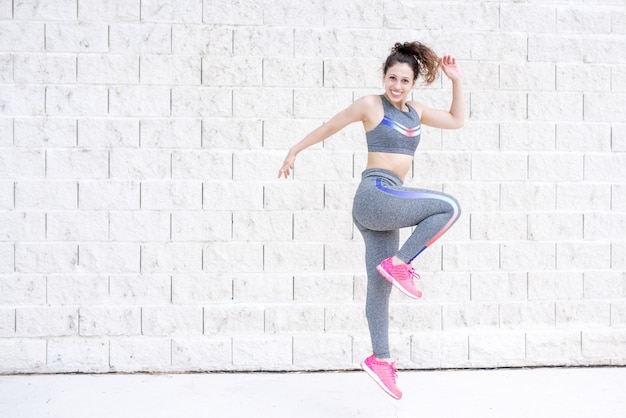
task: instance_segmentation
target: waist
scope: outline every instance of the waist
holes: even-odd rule
[[[368,156],[366,169],[379,169],[388,171],[394,173],[399,179],[403,181],[411,167],[413,160],[413,156],[402,154],[397,154],[374,152],[369,152]]]

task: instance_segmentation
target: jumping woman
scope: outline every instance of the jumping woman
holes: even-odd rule
[[[355,101],[324,124],[311,132],[289,150],[277,177],[288,177],[293,168],[296,157],[303,150],[328,138],[350,124],[360,121],[363,125],[368,149],[367,165],[355,195],[353,205],[353,221],[364,238],[367,279],[366,314],[373,350],[373,354],[361,363],[361,367],[389,395],[395,399],[401,399],[402,393],[396,383],[396,371],[389,347],[389,300],[391,289],[395,287],[410,298],[420,299],[423,293],[416,287],[414,279],[420,278],[412,267],[412,261],[448,230],[459,219],[460,207],[456,199],[441,192],[405,187],[403,183],[412,163],[420,138],[422,125],[445,129],[458,129],[464,125],[464,102],[461,72],[454,57],[447,55],[440,58],[428,47],[418,42],[394,44],[382,68],[384,91],[382,95],[368,95]],[[452,83],[452,101],[449,110],[434,109],[416,101],[407,100],[420,75],[428,85],[436,80],[440,68]],[[414,231],[401,246],[399,240],[399,228],[414,227]]]

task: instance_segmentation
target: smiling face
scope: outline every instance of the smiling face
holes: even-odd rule
[[[383,78],[385,93],[386,96],[389,101],[402,109],[407,99],[408,95],[415,85],[414,74],[413,70],[409,64],[399,62],[388,68],[388,69]]]

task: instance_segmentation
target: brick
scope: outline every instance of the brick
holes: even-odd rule
[[[201,117],[205,115],[211,115],[217,117],[225,117],[233,115],[238,116],[234,110],[233,99],[233,94],[230,89],[224,88],[200,87],[175,87],[171,89],[171,112],[173,116],[180,117]],[[246,116],[251,114],[248,109]],[[162,115],[167,117],[167,114]]]
[[[149,119],[142,120],[140,125],[141,145],[144,148],[199,148],[202,144],[202,121],[194,119]]]
[[[564,210],[594,211],[598,210],[609,210],[611,206],[611,189],[610,185],[587,183],[561,183],[557,185],[557,210]]]
[[[559,330],[557,333],[553,330],[547,331],[538,331],[531,331],[526,333],[526,347],[527,357],[541,361],[559,364],[578,364],[581,358],[582,342],[581,333],[578,331]]]
[[[300,274],[295,276],[293,280],[293,298],[295,302],[316,303],[349,302],[353,301],[354,285],[354,277],[349,274],[342,274],[338,273],[333,275],[323,274]]]
[[[300,369],[318,370],[343,369],[352,362],[352,337],[345,335],[296,335],[293,339],[293,362],[294,366]]]
[[[0,349],[3,354],[0,360],[0,370],[4,373],[31,372],[46,370],[46,356],[47,344],[46,340],[28,339],[22,339],[12,338],[10,339],[0,339]]]
[[[16,312],[16,332],[18,336],[40,337],[55,336],[70,336],[78,334],[78,309],[74,307],[19,307]]]
[[[232,238],[233,220],[233,215],[229,212],[189,211],[178,211],[171,214],[171,239],[175,241],[227,241]]]
[[[530,240],[547,241],[558,241],[577,240],[583,238],[583,216],[579,214],[569,213],[533,213],[528,215],[528,237]]]
[[[12,273],[16,271],[15,256],[15,245],[12,243],[0,243],[0,273]]]
[[[176,243],[173,242],[169,243],[149,243],[142,245],[141,252],[141,271],[148,273],[196,273],[202,271],[202,255],[203,251],[201,243]]]
[[[615,107],[626,106],[626,93],[585,93],[584,98],[584,120],[589,122],[622,123],[626,122],[626,117],[620,112],[615,110]]]
[[[579,91],[583,92],[594,91],[611,91],[611,67],[603,65],[599,65],[584,63],[563,63],[556,66],[556,72],[557,90],[562,91]]]
[[[264,246],[259,243],[221,242],[208,243],[204,246],[203,257],[204,271],[223,272],[235,272],[239,273],[244,272],[257,273],[264,270]],[[238,260],[234,264],[233,260]]]
[[[140,271],[140,245],[132,243],[117,242],[107,243],[109,242],[95,243],[88,243],[80,244],[79,248],[80,264],[82,271],[93,273],[115,273],[119,274],[130,273],[136,273]]]
[[[556,306],[556,325],[559,327],[608,327],[610,324],[610,303],[601,301],[557,301]]]
[[[584,293],[585,299],[613,299],[626,298],[626,273],[618,271],[600,272],[589,271],[584,273]]]
[[[526,32],[531,33],[556,32],[556,18],[557,8],[551,5],[525,4],[511,3],[513,4],[504,4],[500,5],[500,29],[506,32]]]
[[[47,366],[50,371],[59,372],[99,372],[108,370],[109,362],[109,345],[108,341],[101,339],[67,338],[57,338],[48,341],[47,352]]]
[[[493,364],[494,361],[513,360],[511,359],[520,360],[525,358],[525,333],[516,331],[500,331],[496,332],[491,332],[473,333],[469,335],[469,360],[487,361]]]
[[[110,279],[110,295],[112,304],[135,305],[157,305],[171,303],[172,298],[171,293],[172,280],[170,275],[162,274],[123,274],[121,275],[112,275]]]
[[[46,227],[46,221],[45,214],[34,212],[23,212],[12,211],[8,212],[0,212],[0,236],[0,240],[5,241],[37,241],[45,239]]]
[[[264,247],[264,271],[287,273],[309,271],[318,271],[323,269],[324,257],[323,244],[304,242],[294,242],[284,243],[267,243]],[[293,260],[298,260],[298,264],[294,265]]]
[[[259,25],[264,23],[264,5],[252,0],[247,0],[231,5],[227,5],[218,0],[207,0],[203,9],[203,22],[206,24],[238,25],[242,24],[249,25]]]
[[[571,62],[581,62],[584,52],[583,40],[579,36],[567,34],[565,35],[559,35],[538,33],[540,34],[530,34],[528,37],[528,62],[552,62],[556,63]]]
[[[431,272],[425,269],[421,269],[422,280],[417,284],[423,291],[423,297],[425,301],[451,301],[464,302],[470,300],[470,273]]]
[[[10,147],[14,146],[15,142],[15,131],[14,127],[16,122],[11,118],[0,118],[0,147]]]
[[[109,279],[106,275],[62,274],[55,274],[47,277],[47,302],[52,305],[99,305],[109,302]]]
[[[174,181],[153,181],[143,182],[141,186],[141,208],[151,210],[197,210],[202,208],[202,183],[195,181],[178,180]]]
[[[330,211],[344,211],[351,212],[352,208],[353,200],[358,185],[355,181],[350,182],[326,183],[324,186],[324,208]]]
[[[177,274],[172,276],[172,303],[177,304],[198,304],[220,302],[227,302],[233,300],[233,278],[229,275],[213,275],[209,278],[204,274],[185,274],[181,275]]]
[[[265,124],[270,123],[254,119],[232,118],[212,118],[212,119],[202,119],[202,146],[216,150],[221,149],[225,150],[244,149],[257,149],[263,146],[263,128]]]
[[[626,265],[626,244],[621,242],[617,242],[612,244],[611,252],[612,260],[612,268],[620,268],[624,269]]]
[[[471,301],[502,301],[525,300],[527,297],[527,273],[486,273],[477,273],[471,274]]]
[[[365,253],[362,241],[343,241],[329,242],[325,244],[323,249],[324,255],[324,270],[331,272],[344,273],[353,273],[356,271],[362,271],[365,265],[364,253]],[[438,266],[442,265],[439,259]]]
[[[52,52],[107,52],[109,49],[109,30],[108,25],[101,23],[83,23],[79,24],[69,23],[47,23],[45,32],[46,50]]]
[[[618,52],[623,50],[626,44],[623,37],[615,36],[611,34],[599,34],[601,35],[588,36],[583,39],[584,53],[583,58],[584,62],[603,64],[622,64],[626,63],[626,59]]]
[[[501,61],[526,62],[528,54],[527,37],[525,34],[514,33],[492,32],[486,32],[484,33],[472,33],[470,38],[473,45],[478,45],[478,48],[472,48],[471,53],[472,60]]]
[[[325,62],[319,58],[308,58],[278,57],[267,57],[262,60],[262,82],[263,86],[272,87],[289,87],[293,85],[292,78],[297,77],[299,86],[304,87],[321,87],[322,83],[326,83],[324,71],[325,69]],[[203,76],[203,80],[207,79]]]
[[[456,303],[443,305],[442,316],[443,318],[442,329],[447,331],[470,328],[474,329],[498,327],[499,323],[498,312],[498,305],[495,303]]]
[[[262,242],[271,241],[284,241],[291,240],[293,236],[293,222],[291,214],[284,212],[273,212],[260,211],[256,212],[235,212],[232,216],[232,236],[235,241],[258,241]],[[230,237],[230,228],[228,232],[228,237]],[[231,226],[228,222],[225,226]]]
[[[46,104],[46,91],[44,87],[31,85],[2,85],[0,88],[0,107],[3,111],[3,116],[17,116],[21,117],[28,116],[43,116],[46,112],[45,106]]]
[[[43,84],[55,84],[76,83],[76,65],[77,60],[75,56],[67,54],[60,54],[32,55],[17,55],[14,60],[14,81],[18,83]]]
[[[78,245],[70,243],[56,242],[58,243],[17,243],[15,249],[15,266],[16,272],[25,273],[68,273],[74,271],[78,264]]]
[[[591,153],[585,155],[584,164],[585,162],[584,180],[592,182],[613,182],[620,183],[626,173],[626,154],[614,153],[607,154],[607,153]]]
[[[172,164],[171,157],[171,152],[167,150],[151,149],[113,149],[110,153],[110,174],[112,179],[137,180],[142,180],[167,179],[171,178],[171,168]]]
[[[202,85],[219,87],[228,86],[244,86],[248,87],[259,86],[263,85],[263,59],[260,57],[227,57],[213,56],[209,59],[205,57],[202,61]],[[224,71],[225,67],[230,70]]]
[[[563,242],[557,244],[557,268],[562,270],[573,269],[600,269],[609,268],[611,253],[610,244],[606,244],[601,242]]]
[[[609,125],[600,123],[596,124],[592,123],[559,123],[557,126],[557,149],[561,151],[575,151],[598,152],[606,152],[611,150],[611,130]]]
[[[160,85],[200,85],[201,81],[201,59],[198,57],[182,56],[160,55],[145,55],[140,57],[140,80],[141,84]]]
[[[362,58],[365,56],[373,56],[380,57],[382,51],[388,51],[390,47],[397,38],[393,37],[393,42],[386,38],[385,33],[381,29],[345,28],[296,28],[295,32],[294,49],[296,57],[340,57],[344,58],[349,57]]]
[[[37,2],[25,0],[27,1],[18,2],[14,8],[14,18],[21,20],[72,20],[76,18],[77,14],[77,2],[73,0],[63,0],[59,1],[47,0]]]
[[[296,181],[348,181],[353,179],[353,154],[350,152],[311,150],[311,151],[300,155],[299,160],[294,166],[293,176]],[[277,158],[277,162],[282,161]]]
[[[280,275],[274,274],[266,275],[243,272],[233,276],[233,297],[236,302],[261,302],[268,303],[293,301],[293,276],[285,274]]]
[[[171,26],[171,45],[172,53],[180,54],[222,56],[231,56],[233,48],[233,29],[228,27],[208,25],[205,20],[205,24],[199,25],[187,24]],[[159,30],[163,30],[165,40],[169,37],[166,31],[169,25],[160,25]],[[154,47],[158,46],[155,42]],[[156,53],[160,52],[155,50]]]
[[[417,307],[413,304],[405,303],[395,303],[390,305],[390,315],[389,313],[391,327],[407,331],[414,330],[432,330],[437,331],[442,329],[442,310],[440,306],[435,304],[421,305]]]
[[[106,116],[108,112],[109,93],[105,87],[95,86],[69,86],[65,87],[48,87],[46,90],[46,113],[52,116]]]
[[[0,25],[0,50],[8,52],[11,51],[23,53],[26,52],[43,52],[45,43],[45,24],[41,22],[34,23],[15,21],[2,21]]]
[[[324,200],[325,188],[323,183],[315,182],[314,183],[304,182],[283,181],[279,183],[267,184],[263,187],[264,195],[262,196],[263,202],[263,208],[267,210],[287,210],[291,211],[306,210],[319,210],[324,208]]]
[[[13,148],[14,149],[3,150],[0,154],[0,178],[9,179],[36,179],[45,177],[46,159],[45,153],[40,150],[19,149]]]
[[[283,305],[271,305],[265,308],[265,332],[270,333],[286,333],[290,334],[299,333],[310,333],[323,332],[325,327],[325,310],[323,306],[309,305],[301,305],[285,304]]]
[[[139,57],[131,55],[99,54],[79,55],[77,59],[77,68],[76,77],[78,83],[97,84],[135,84],[139,83],[140,66],[140,61]]]
[[[583,109],[587,110],[583,103],[583,95],[578,93],[560,92],[554,93],[543,92],[539,93],[529,93],[528,98],[528,120],[549,121],[555,120],[564,121],[583,121]]]
[[[452,151],[469,150],[492,151],[501,150],[501,137],[499,124],[492,122],[475,122],[467,121],[462,129],[433,131],[433,134],[425,132],[426,126],[422,126],[422,134],[420,144],[420,150],[440,149]],[[435,146],[438,133],[442,134],[442,145]],[[431,143],[433,148],[428,148]]]
[[[77,125],[76,120],[59,118],[50,119],[46,118],[16,118],[14,124],[14,142],[16,146],[33,148],[42,147],[50,148],[57,147],[72,147],[77,145]]]
[[[0,210],[13,209],[15,205],[14,198],[14,182],[10,181],[0,181]]]
[[[293,238],[298,241],[306,239],[312,241],[342,241],[351,240],[353,233],[353,222],[351,212],[324,211],[322,212],[301,212],[294,214],[293,227]]]
[[[230,336],[244,334],[263,333],[265,329],[264,317],[265,313],[264,307],[250,304],[213,304],[204,308],[204,334],[213,336],[218,335],[225,335]]]
[[[187,371],[191,370],[210,371],[221,371],[232,367],[232,342],[231,338],[218,338],[212,337],[203,338],[188,337],[186,338],[174,338],[172,341],[172,366],[176,369]]]
[[[583,331],[582,336],[582,350],[584,358],[602,358],[606,359],[610,358],[614,359],[626,357],[626,331],[622,329],[616,329],[614,330],[593,330]]]
[[[471,214],[471,239],[476,240],[522,240],[527,238],[528,232],[528,224],[527,217],[529,216],[524,213],[516,213],[512,212],[494,213],[477,212]]]
[[[0,308],[0,336],[15,336],[16,313],[15,309]]]
[[[233,154],[232,161],[232,179],[238,181],[249,181],[256,180],[260,178],[275,178],[283,153],[250,151],[238,151]],[[227,175],[230,171],[222,170]]]
[[[98,0],[81,0],[78,4],[78,17],[80,21],[103,21],[107,22],[128,21],[139,21],[140,17],[140,0],[111,0],[104,3]]]
[[[529,180],[534,181],[561,182],[571,182],[582,181],[584,174],[583,156],[575,153],[567,154],[555,154],[531,153],[529,157]]]
[[[3,19],[11,19],[13,16],[13,4],[8,2],[5,2],[0,5],[0,17]]]
[[[107,240],[109,237],[109,216],[103,212],[86,212],[82,211],[78,212],[72,211],[66,212],[51,212],[47,214],[46,231],[46,235],[47,239],[55,241],[88,241]]]
[[[611,318],[611,327],[622,327],[626,325],[626,302],[619,300],[621,301],[616,301],[611,303],[611,308],[610,312]]]
[[[78,120],[78,145],[82,147],[102,147],[106,148],[129,147],[135,147],[139,146],[139,121],[131,119],[94,119],[82,118]],[[95,131],[99,135],[93,135]]]
[[[168,87],[158,86],[145,86],[134,85],[130,86],[123,86],[111,87],[109,95],[109,114],[113,116],[164,117],[170,116],[172,112],[172,95],[171,91]]]
[[[612,142],[611,146],[614,151],[626,151],[626,124],[622,125],[612,125],[612,136],[611,140]]]
[[[544,328],[554,326],[556,321],[555,316],[555,306],[554,302],[542,301],[530,301],[526,302],[518,302],[504,303],[500,304],[500,324],[502,328],[512,328],[528,330],[536,328]]]
[[[165,1],[161,0],[145,0],[141,2],[141,20],[149,22],[166,22],[171,23],[202,22],[203,2],[202,0]]]
[[[501,92],[474,92],[470,93],[471,105],[468,110],[469,116],[472,120],[483,121],[505,121],[522,120],[527,119],[528,100],[526,94],[515,92],[499,91]]]
[[[109,52],[114,54],[118,53],[123,54],[168,54],[172,52],[172,26],[167,24],[149,23],[137,24],[139,23],[111,23],[109,30]]]
[[[279,149],[286,154],[288,149],[300,138],[322,125],[324,122],[320,119],[269,119],[264,121],[262,128],[263,138],[263,147],[270,149]],[[331,139],[311,146],[307,150],[318,150],[322,148],[327,144],[330,144],[335,135]],[[346,131],[350,127],[346,127],[342,132]]]
[[[453,196],[459,201],[462,206],[462,210],[468,213],[475,211],[491,211],[499,209],[500,201],[500,185],[494,182],[452,182],[444,184],[444,192]]]
[[[626,214],[623,213],[609,212],[602,213],[600,212],[585,214],[584,235],[585,239],[597,241],[602,240],[608,240],[617,241],[623,239],[626,233]]]
[[[281,370],[290,369],[293,362],[293,340],[291,336],[261,336],[257,337],[237,337],[233,338],[233,364],[239,370]],[[264,350],[259,350],[259,347],[264,347]]]
[[[411,360],[418,368],[438,368],[445,367],[452,362],[462,362],[468,360],[469,354],[468,336],[463,333],[450,332],[424,333],[420,333],[411,335]]]
[[[556,268],[557,262],[557,254],[556,245],[552,242],[526,241],[517,241],[519,242],[503,243],[501,246],[501,269],[507,271],[529,271],[551,270]]]
[[[612,185],[612,190],[611,209],[615,211],[626,211],[626,194],[624,193],[626,190],[626,185],[615,184],[617,185]]]
[[[89,337],[106,336],[136,336],[141,335],[141,309],[137,307],[97,306],[91,306],[87,307],[81,307],[79,311],[80,329],[80,335]]]
[[[168,212],[154,211],[127,211],[119,212],[115,211],[110,213],[110,221],[109,225],[110,231],[110,239],[114,241],[166,241],[170,239],[171,235],[170,226],[171,216]]]
[[[338,332],[348,332],[352,333],[357,332],[367,332],[367,323],[364,306],[360,303],[353,303],[351,304],[335,304],[326,306],[324,316],[325,314],[324,330],[331,333]]]
[[[109,177],[109,152],[105,150],[88,150],[84,149],[74,150],[56,149],[58,150],[48,150],[46,153],[46,177],[50,179],[105,179]]]
[[[443,270],[448,271],[486,271],[498,268],[500,262],[499,247],[497,243],[481,242],[473,242],[475,243],[446,244],[443,249]]]
[[[580,299],[583,297],[583,272],[530,272],[528,276],[528,296],[529,300]]]
[[[110,370],[118,372],[161,371],[168,370],[171,365],[171,338],[142,337],[129,337],[127,338],[116,338],[110,340]]]
[[[504,122],[499,124],[499,146],[502,151],[551,151],[555,150],[556,133],[555,124],[552,122],[542,122],[513,121],[509,122]]]
[[[140,185],[138,182],[124,181],[81,181],[79,185],[78,207],[81,209],[92,210],[131,210],[140,208]]]
[[[445,151],[441,152],[425,152],[417,154],[414,164],[415,167],[414,178],[419,179],[428,179],[428,181],[443,181],[448,182],[461,181],[465,181],[470,179],[472,169],[471,154],[464,152],[450,152]]]
[[[557,78],[555,75],[555,65],[552,63],[531,63],[525,62],[523,63],[503,63],[499,65],[500,69],[499,73],[500,79],[500,88],[507,90],[546,91],[554,91]]]
[[[270,26],[281,26],[286,22],[290,22],[290,25],[297,26],[324,26],[325,18],[325,13],[328,9],[323,1],[319,0],[294,4],[283,0],[264,5],[262,15],[264,24]]]
[[[545,211],[554,209],[556,202],[556,187],[552,184],[524,182],[526,183],[503,183],[500,188],[501,192],[501,202],[500,209],[507,211],[511,210],[516,211]]]
[[[233,54],[236,56],[261,56],[265,57],[282,56],[292,56],[294,49],[294,32],[292,28],[284,27],[258,26],[247,26],[251,23],[246,22],[246,26],[242,26],[233,32]]]
[[[201,307],[191,306],[152,306],[148,307],[143,307],[141,311],[141,329],[142,335],[176,336],[185,335],[202,335],[203,331],[203,312]]]
[[[331,59],[323,61],[323,81],[324,87],[339,88],[360,88],[367,87],[376,88],[381,85],[381,68],[379,60],[367,59],[363,59],[356,61],[353,59]],[[336,101],[342,98],[338,95]]]
[[[10,305],[42,305],[46,303],[46,277],[38,275],[0,275],[0,304],[7,306]]]
[[[589,6],[586,7],[565,7],[557,9],[557,18],[556,20],[558,32],[568,32],[580,34],[587,33],[599,34],[602,33],[611,33],[611,11]]]
[[[203,207],[215,210],[259,210],[263,209],[263,188],[259,183],[253,182],[219,182],[205,182],[203,185]]]
[[[281,88],[272,88],[270,89],[249,87],[251,88],[238,88],[233,90],[232,95],[232,112],[234,117],[241,118],[248,117],[268,119],[277,118],[288,118],[293,116],[294,100],[294,94],[291,89]]]

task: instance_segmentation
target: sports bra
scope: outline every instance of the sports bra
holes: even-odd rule
[[[366,132],[366,139],[369,152],[380,152],[413,155],[419,143],[421,135],[421,124],[419,116],[415,109],[407,104],[409,111],[405,112],[398,109],[389,102],[384,95],[380,95],[384,110],[384,116],[382,120],[373,130]]]

